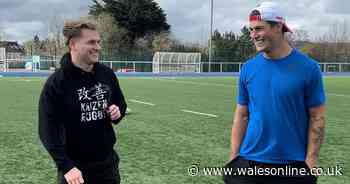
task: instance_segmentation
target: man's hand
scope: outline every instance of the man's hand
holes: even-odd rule
[[[238,153],[231,153],[230,160],[234,160],[238,155]]]
[[[80,184],[84,183],[84,182],[81,171],[77,168],[76,167],[72,168],[69,172],[67,172],[64,176],[68,184]]]
[[[324,139],[325,135],[325,105],[320,105],[322,106],[314,107],[309,109],[310,116],[310,120],[308,136],[308,144],[306,157],[305,161],[307,165],[310,169],[312,169],[317,166],[317,162],[319,155],[320,149]]]
[[[121,113],[120,112],[119,107],[113,104],[114,105],[112,105],[109,107],[108,107],[107,111],[110,115],[110,117],[112,121],[116,120],[121,117]]]
[[[308,169],[312,169],[316,167],[317,165],[317,161],[314,159],[310,159],[308,157],[305,161],[306,165],[310,168]]]
[[[244,137],[245,136],[247,127],[249,114],[248,109],[249,108],[245,105],[243,105],[237,104],[237,105],[233,119],[233,123],[231,133],[231,155],[230,159],[232,160],[238,156],[239,154],[240,147]]]

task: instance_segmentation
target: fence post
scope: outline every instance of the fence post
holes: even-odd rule
[[[7,54],[5,54],[5,58],[3,59],[5,59],[4,64],[5,62],[5,72],[8,72],[9,70],[8,61]]]
[[[8,72],[8,67],[9,69],[8,64],[7,57],[6,59],[5,57],[4,64],[4,71],[7,72]]]

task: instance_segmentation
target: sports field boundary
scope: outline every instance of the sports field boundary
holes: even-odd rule
[[[115,74],[119,77],[232,77],[232,76],[236,77],[240,76],[238,72],[209,72],[211,73],[205,72],[201,73],[187,72],[166,72],[162,73],[142,72],[115,72]],[[0,77],[47,77],[54,72],[51,71],[45,71],[33,72],[29,71],[21,72],[13,72],[9,71],[11,72],[0,72]],[[324,76],[341,76],[350,77],[350,72],[326,72],[328,73],[323,73]]]

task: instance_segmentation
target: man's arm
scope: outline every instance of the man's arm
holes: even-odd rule
[[[321,144],[323,143],[325,131],[325,105],[320,105],[322,106],[314,107],[309,109],[310,117],[308,136],[308,138],[307,153],[305,163],[311,168],[316,167],[317,161],[319,155]]]
[[[238,156],[240,147],[243,139],[246,132],[249,114],[248,109],[246,105],[242,105],[238,104],[237,105],[234,116],[233,121],[231,140],[231,159],[233,159]]]
[[[78,168],[74,167],[74,163],[70,160],[66,153],[64,146],[65,143],[64,130],[63,124],[59,122],[58,114],[60,110],[58,106],[56,92],[60,90],[54,87],[53,87],[51,78],[49,78],[44,87],[40,96],[39,105],[39,137],[42,142],[44,146],[51,156],[55,162],[58,169],[63,171],[65,173],[64,177],[69,184],[74,183],[82,183],[84,182],[82,174]]]
[[[40,96],[39,105],[39,137],[44,146],[51,156],[55,162],[58,169],[62,170],[62,171],[66,172],[70,170],[74,167],[73,163],[66,154],[64,146],[64,129],[63,124],[59,122],[57,113],[59,113],[59,109],[57,105],[57,93],[58,89],[53,87],[51,78],[49,78],[45,85],[43,90]]]
[[[113,74],[113,79],[112,94],[113,92],[112,103],[113,103],[111,107],[110,106],[111,115],[114,114],[116,114],[115,118],[116,119],[112,118],[112,123],[117,124],[122,120],[125,115],[125,114],[127,107],[124,96],[120,87],[119,82],[114,73]],[[115,112],[116,113],[112,113],[113,109]],[[115,107],[113,106],[117,106],[117,108]],[[116,112],[117,111],[119,112]]]

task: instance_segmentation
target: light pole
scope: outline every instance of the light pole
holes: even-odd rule
[[[213,0],[210,0],[210,7],[211,11],[210,16],[210,32],[209,47],[209,61],[208,72],[211,72],[211,68],[212,54],[212,34],[213,30],[212,32],[213,26]]]

